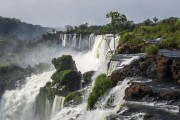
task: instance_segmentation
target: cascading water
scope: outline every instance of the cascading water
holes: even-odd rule
[[[0,101],[0,111],[1,109],[0,118],[2,120],[30,120],[35,119],[31,117],[34,116],[35,111],[34,107],[37,94],[38,95],[40,87],[42,87],[47,83],[45,82],[51,81],[51,78],[50,78],[54,71],[49,71],[51,72],[45,72],[41,74],[33,75],[32,76],[27,78],[26,80],[26,84],[20,90],[16,90],[6,91],[1,100]]]
[[[63,108],[64,100],[65,98],[61,96],[57,96],[57,94],[54,99],[54,102],[53,103],[51,116],[53,116]]]
[[[35,75],[30,76],[32,77],[27,78],[25,86],[19,90],[6,91],[2,98],[0,102],[0,119],[3,120],[50,120],[48,119],[57,120],[67,120],[71,118],[75,118],[76,119],[78,115],[79,117],[78,119],[82,120],[86,119],[87,120],[98,120],[102,118],[107,115],[111,114],[113,111],[109,109],[99,109],[92,111],[86,111],[87,102],[85,101],[80,105],[73,107],[67,108],[69,107],[63,108],[63,104],[64,98],[56,96],[53,103],[52,108],[48,100],[42,98],[38,98],[37,96],[41,87],[45,86],[46,82],[51,81],[51,75],[55,72],[53,71],[50,72],[45,72],[41,74]],[[119,36],[115,38],[111,35],[90,35],[92,39],[86,38],[89,44],[88,45],[92,50],[86,53],[77,53],[72,55],[76,63],[77,67],[82,73],[91,70],[95,70],[101,73],[106,73],[106,62],[104,65],[104,60],[106,59],[106,55],[109,51],[114,50],[118,40]],[[79,36],[79,42],[76,37],[72,36],[70,37],[65,34],[59,36],[62,41],[62,46],[65,46],[70,43],[73,47],[74,46],[81,48],[81,42],[83,42],[82,36]],[[122,88],[124,89],[126,87],[126,86]]]
[[[140,54],[128,54],[130,55],[125,55],[115,56],[115,58],[112,58],[109,63],[109,65],[107,71],[107,76],[111,75],[111,73],[115,70],[121,69],[126,65],[130,64],[131,62],[140,58]],[[117,57],[119,58],[116,58]]]

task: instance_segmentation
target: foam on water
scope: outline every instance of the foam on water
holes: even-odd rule
[[[20,90],[16,90],[6,91],[1,100],[1,108],[0,119],[3,120],[32,120],[32,117],[35,111],[34,110],[34,103],[39,92],[40,87],[41,87],[45,86],[46,82],[51,81],[51,76],[54,72],[55,71],[51,71],[49,72],[45,72],[41,74],[33,75],[31,77],[27,77],[25,86],[21,89]]]

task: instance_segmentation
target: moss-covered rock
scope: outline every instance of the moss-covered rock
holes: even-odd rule
[[[51,78],[52,78],[53,82],[53,85],[61,86],[66,85],[67,87],[70,91],[74,91],[80,88],[81,78],[81,74],[79,72],[72,70],[63,70],[65,71],[61,71],[59,74],[59,71],[57,71],[53,74]]]
[[[95,84],[92,90],[92,91],[89,96],[88,101],[88,109],[94,109],[95,107],[95,103],[98,101],[99,97],[103,95],[108,89],[113,87],[114,85],[113,81],[108,78],[105,74],[103,74],[99,75],[96,79]]]
[[[56,69],[56,70],[60,71],[67,70],[73,70],[77,71],[77,69],[74,61],[73,60],[71,55],[62,55],[61,57],[55,58],[52,60],[52,62],[54,66]]]
[[[69,93],[65,98],[64,105],[65,106],[76,105],[81,104],[83,100],[82,95],[82,93],[78,91],[74,92]]]
[[[92,78],[93,74],[94,76],[95,71],[87,71],[89,72],[85,72],[83,75],[83,80],[85,85],[89,84],[90,82],[91,84]]]

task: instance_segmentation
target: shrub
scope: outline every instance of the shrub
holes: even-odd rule
[[[113,87],[114,83],[113,85],[113,81],[108,78],[107,77],[105,74],[103,74],[99,75],[96,79],[95,84],[92,90],[92,91],[89,96],[88,101],[88,109],[94,109],[95,106],[94,106],[96,102],[97,102],[99,97],[103,95],[109,88]]]
[[[150,55],[157,54],[158,50],[159,50],[158,46],[154,45],[149,45],[148,48],[147,46],[145,50],[146,54]]]

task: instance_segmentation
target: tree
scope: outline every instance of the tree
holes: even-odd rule
[[[123,14],[121,14],[117,12],[111,12],[106,14],[106,18],[111,18],[111,23],[110,23],[112,27],[113,32],[117,32],[119,30],[120,26],[125,25],[125,23],[127,20],[126,16]]]
[[[80,30],[84,30],[88,28],[88,23],[84,23],[86,24],[81,24],[79,27]]]
[[[143,23],[146,25],[151,25],[153,22],[149,19],[145,20]]]
[[[73,28],[71,25],[65,25],[65,29],[66,31],[70,31],[74,29]]]
[[[156,17],[154,17],[153,20],[156,24],[158,20],[158,18]]]
[[[55,33],[55,29],[52,29],[52,33]]]

